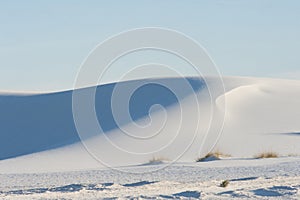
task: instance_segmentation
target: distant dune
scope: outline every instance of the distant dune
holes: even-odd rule
[[[104,163],[116,166],[147,163],[154,156],[167,158],[172,161],[180,156],[180,161],[194,161],[200,155],[206,154],[214,144],[218,140],[215,148],[237,157],[248,157],[263,151],[274,151],[283,155],[300,153],[300,134],[283,134],[287,133],[298,133],[300,129],[300,81],[241,77],[225,77],[224,81],[226,93],[219,92],[219,96],[213,101],[215,115],[224,112],[224,107],[220,104],[225,98],[225,123],[221,134],[212,131],[207,137],[203,134],[209,121],[210,102],[208,89],[205,80],[189,76],[188,80],[193,89],[193,94],[183,91],[183,99],[177,99],[175,95],[165,87],[154,84],[147,84],[137,90],[131,98],[129,110],[134,123],[125,119],[118,124],[114,120],[110,104],[115,83],[96,87],[96,114],[104,133],[91,134],[85,141],[86,145],[99,145],[99,155]],[[66,91],[57,93],[28,95],[26,94],[0,94],[0,161],[0,172],[45,171],[75,170],[80,169],[97,168],[99,164],[86,151],[81,143],[75,127],[72,112],[72,91]],[[192,99],[195,94],[198,99],[202,129],[197,132],[195,138],[193,128],[196,124],[195,117],[192,113],[188,119],[184,119],[179,127],[181,109],[187,114],[196,109]],[[148,140],[136,140],[123,133],[119,127],[131,130],[140,137],[149,136],[159,127],[167,115],[167,122],[161,134]],[[138,133],[134,129],[136,124],[149,122],[149,114],[151,114],[152,125]],[[183,81],[181,78],[168,78],[160,80],[180,88]],[[160,104],[165,110],[158,109],[154,113],[149,113],[150,106]],[[106,137],[119,147],[128,150],[125,152],[111,146]],[[144,80],[136,80],[121,83],[124,87]],[[207,78],[207,83],[213,86],[214,78]],[[152,154],[142,154],[158,149],[162,149]],[[84,92],[95,88],[79,89]],[[138,151],[141,155],[132,155]],[[49,162],[54,164],[48,166]],[[215,127],[210,127],[213,131]],[[192,139],[196,139],[190,144]]]

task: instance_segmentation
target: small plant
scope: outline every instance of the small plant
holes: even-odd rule
[[[265,153],[261,153],[255,156],[255,158],[259,159],[266,158],[277,158],[278,156],[278,154],[274,152],[263,152]]]
[[[154,157],[150,160],[149,160],[148,164],[160,164],[164,162],[165,161],[167,161],[167,159],[160,157]]]
[[[220,160],[219,156],[213,153],[208,153],[207,155],[201,158],[196,159],[196,162],[213,161],[211,160]]]
[[[230,180],[224,180],[220,185],[220,187],[224,187],[224,188],[228,186],[230,182],[228,181]]]
[[[230,157],[230,155],[221,153],[220,151],[217,151],[209,153],[204,157],[196,159],[196,162],[211,161],[215,160],[219,160],[223,157]]]

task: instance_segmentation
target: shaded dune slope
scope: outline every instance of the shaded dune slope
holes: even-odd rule
[[[56,93],[33,95],[10,95],[4,94],[0,95],[0,160],[6,159],[42,151],[60,147],[80,141],[74,124],[72,112],[72,91],[65,91]],[[147,115],[151,106],[155,104],[159,104],[165,107],[175,104],[179,101],[173,93],[168,89],[158,84],[150,83],[142,86],[133,94],[130,100],[129,108],[130,114],[133,120],[137,120]],[[113,90],[116,84],[112,83],[96,87],[95,102],[97,116],[100,124],[104,132],[118,128],[113,116],[110,104]],[[204,88],[205,84],[203,80],[196,78],[187,78],[195,92]],[[181,78],[171,78],[162,80],[167,83],[174,83],[179,87],[186,80]],[[128,81],[117,84],[131,85],[136,83],[135,81]],[[120,125],[126,125],[129,121],[124,120]],[[79,90],[87,90],[95,88],[85,88]],[[187,91],[184,96],[190,95]]]

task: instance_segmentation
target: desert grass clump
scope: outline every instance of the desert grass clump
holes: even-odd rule
[[[215,156],[220,158],[231,157],[231,155],[230,154],[226,154],[218,150],[216,152],[215,150],[212,154],[216,155]]]
[[[162,162],[169,160],[162,157],[153,157],[153,158],[149,160],[148,164],[157,164],[164,163]]]
[[[278,158],[279,157],[277,153],[275,152],[264,152],[262,153],[261,153],[255,156],[256,159],[271,158]]]
[[[230,182],[228,181],[230,180],[224,180],[220,185],[220,187],[224,187],[224,188],[228,186]]]
[[[230,157],[230,155],[226,154],[223,153],[219,151],[214,151],[216,152],[211,152],[206,155],[206,156],[196,159],[196,162],[202,162],[207,161],[220,160],[222,158],[226,157]]]

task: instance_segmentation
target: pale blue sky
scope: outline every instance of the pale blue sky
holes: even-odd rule
[[[23,1],[3,1],[0,4],[0,90],[58,90],[71,88],[78,68],[90,51],[99,43],[108,37],[128,29],[153,26],[174,29],[184,33],[198,41],[205,47],[224,75],[231,75],[290,78],[300,79],[300,1],[294,0],[209,0],[205,1],[197,0],[180,1],[170,0],[156,1],[152,0],[110,1],[60,1],[56,0],[50,1],[35,1],[31,0]]]

